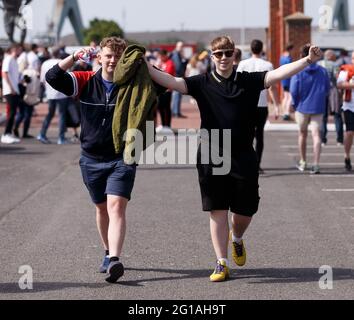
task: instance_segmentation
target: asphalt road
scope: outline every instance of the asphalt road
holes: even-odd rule
[[[295,132],[267,132],[264,166],[266,173],[260,180],[262,198],[260,208],[245,238],[248,260],[246,267],[240,268],[232,264],[231,280],[218,284],[210,283],[208,278],[214,267],[215,260],[210,239],[208,214],[202,212],[195,166],[152,165],[139,167],[132,200],[128,209],[128,230],[122,259],[127,271],[116,285],[108,285],[97,271],[103,254],[96,229],[94,210],[82,182],[78,164],[80,150],[78,145],[59,146],[55,145],[44,146],[35,141],[28,141],[16,146],[0,146],[0,299],[100,299],[155,300],[186,299],[190,300],[287,299],[354,299],[354,189],[354,176],[344,173],[342,149],[332,142],[324,149],[322,174],[314,177],[298,172],[295,167],[297,156]],[[33,290],[21,290],[19,283],[24,274],[19,273],[21,266],[30,266],[33,272]],[[321,288],[320,278],[324,275],[330,276],[329,270],[333,272],[333,288]],[[325,265],[331,267],[322,275],[319,268]]]

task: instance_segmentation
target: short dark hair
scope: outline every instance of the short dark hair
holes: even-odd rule
[[[168,56],[169,54],[167,50],[163,49],[159,51],[160,55],[164,56]]]
[[[294,49],[294,44],[290,43],[289,42],[286,46],[286,51],[290,51]]]
[[[7,48],[6,52],[10,52],[14,49],[22,48],[20,47],[22,46],[18,43],[14,42],[15,43],[11,43],[9,47]]]
[[[61,55],[61,52],[59,47],[53,47],[52,50],[52,54],[51,54],[53,58],[58,59],[60,59]]]
[[[303,46],[300,51],[300,54],[302,58],[307,57],[309,55],[310,47],[312,47],[308,44],[307,44]]]
[[[242,57],[242,53],[241,49],[237,48],[235,48],[235,60],[237,61],[241,61]]]
[[[260,40],[259,40],[256,39],[251,42],[251,50],[253,54],[261,54],[263,50],[263,42]]]

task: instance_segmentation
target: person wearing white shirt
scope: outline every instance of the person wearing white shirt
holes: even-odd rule
[[[56,65],[62,60],[59,59],[60,53],[59,49],[54,49],[52,54],[52,58],[44,62],[41,69],[41,73],[40,78],[41,82],[45,84],[45,88],[46,96],[48,100],[48,105],[49,109],[46,118],[44,119],[40,133],[36,139],[44,144],[50,144],[50,140],[47,138],[46,134],[52,120],[55,115],[57,105],[59,109],[59,131],[58,144],[65,144],[66,142],[65,136],[66,126],[66,114],[69,102],[69,97],[58,91],[52,88],[48,83],[45,78],[46,73],[55,65]]]
[[[32,44],[31,49],[31,51],[27,53],[27,60],[28,66],[27,64],[27,69],[36,70],[34,71],[40,72],[41,64],[40,60],[38,56],[38,45],[36,44]]]
[[[352,68],[350,68],[350,65],[342,66],[342,70],[339,75],[337,81],[337,87],[341,90],[345,90],[345,96],[342,109],[343,108],[346,127],[345,140],[344,138],[345,158],[345,167],[347,171],[352,171],[352,167],[350,155],[353,142],[354,138],[354,51],[352,54]]]
[[[16,114],[20,101],[20,94],[19,87],[20,75],[18,66],[16,58],[21,54],[22,49],[20,45],[16,44],[12,44],[9,49],[4,59],[2,67],[3,89],[3,94],[9,107],[10,112],[7,120],[4,134],[1,137],[1,143],[8,144],[20,143],[20,140],[13,136],[12,133],[15,118]]]
[[[272,100],[275,104],[275,117],[277,118],[279,115],[279,106],[280,102],[279,98],[278,93],[275,86],[273,86],[269,89],[263,90],[260,95],[257,112],[256,119],[256,129],[255,133],[256,145],[256,152],[258,157],[259,165],[259,169],[260,173],[264,173],[260,166],[262,158],[264,147],[264,128],[269,115],[268,106],[268,91]],[[269,62],[261,58],[263,50],[263,45],[262,41],[258,40],[253,40],[251,44],[252,57],[246,60],[241,61],[238,66],[237,72],[258,72],[271,71],[274,69],[273,65]]]

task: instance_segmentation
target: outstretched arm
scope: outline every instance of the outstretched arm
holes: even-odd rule
[[[162,86],[172,90],[177,91],[183,94],[187,94],[189,92],[188,91],[185,80],[182,78],[178,78],[171,75],[167,73],[161,71],[153,67],[150,63],[146,61],[149,71],[152,80]]]
[[[282,80],[290,78],[304,69],[311,64],[319,61],[322,57],[322,51],[318,47],[312,46],[310,49],[308,56],[292,63],[284,65],[274,70],[267,73],[265,81],[265,86],[268,88],[278,82]]]

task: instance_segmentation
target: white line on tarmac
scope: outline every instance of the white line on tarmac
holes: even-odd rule
[[[344,210],[354,210],[354,207],[342,207],[339,209]]]
[[[342,174],[344,175],[337,174],[339,175],[329,175],[321,174],[319,175],[310,175],[311,178],[353,178],[354,180],[354,175]]]
[[[321,157],[328,156],[339,156],[343,157],[343,153],[321,153]],[[299,156],[299,153],[287,153],[287,155],[292,157],[295,156]],[[306,155],[310,156],[313,156],[313,153],[309,153]]]
[[[323,192],[354,192],[354,189],[322,189]]]
[[[295,145],[281,145],[280,148],[283,149],[298,149],[299,147]],[[322,150],[329,149],[343,149],[343,146],[336,146],[332,145],[334,146],[327,146],[322,149]],[[308,149],[313,149],[313,147],[311,146],[307,146]]]

